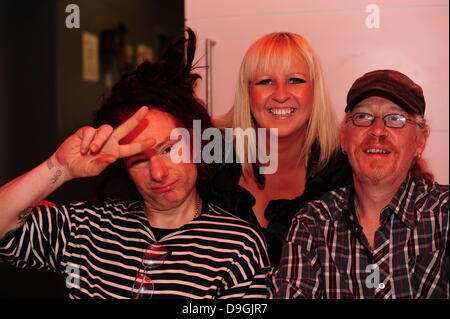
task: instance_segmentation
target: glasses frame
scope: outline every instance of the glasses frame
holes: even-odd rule
[[[134,280],[131,292],[132,299],[151,299],[153,295],[154,289],[154,284],[151,278],[148,274],[149,271],[157,268],[163,265],[170,253],[165,246],[157,242],[154,242],[149,244],[145,250],[136,276]]]
[[[353,125],[359,127],[368,127],[372,126],[376,119],[378,118],[382,119],[385,126],[386,127],[390,128],[399,129],[405,127],[405,126],[407,122],[415,124],[417,124],[420,128],[424,128],[425,124],[424,122],[417,122],[408,118],[402,114],[398,113],[390,113],[383,116],[376,116],[370,113],[364,112],[357,112],[347,117],[346,123],[350,120],[351,120]],[[389,116],[393,116],[393,115],[401,117],[405,119],[402,126],[389,126],[387,123],[387,119],[385,119]],[[355,123],[355,116],[361,114],[367,115],[372,118],[369,124],[367,125],[363,125]]]

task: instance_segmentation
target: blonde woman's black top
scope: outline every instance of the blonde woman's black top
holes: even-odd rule
[[[306,180],[305,189],[303,194],[292,200],[285,199],[271,200],[265,209],[265,215],[269,223],[266,229],[261,227],[258,222],[252,208],[256,200],[250,192],[238,184],[242,174],[241,163],[228,163],[220,164],[210,184],[206,187],[202,187],[200,191],[202,197],[224,209],[233,212],[240,218],[260,227],[266,238],[270,261],[272,266],[277,266],[280,260],[282,244],[283,240],[285,239],[295,213],[309,201],[314,199],[324,193],[351,183],[351,168],[345,155],[338,153],[332,159],[325,168],[320,171]],[[318,146],[314,146],[315,151],[308,165],[308,170],[310,172],[319,155]],[[264,176],[258,174],[259,169],[255,166],[255,175],[261,184],[264,182]]]

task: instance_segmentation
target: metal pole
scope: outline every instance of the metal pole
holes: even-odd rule
[[[212,48],[216,43],[215,41],[210,39],[206,39],[206,45],[205,43],[206,49],[205,48],[206,62],[206,101],[208,113],[212,116],[213,116],[212,92]]]

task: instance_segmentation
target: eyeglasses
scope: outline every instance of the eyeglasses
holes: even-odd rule
[[[144,253],[139,270],[135,278],[132,289],[132,299],[149,299],[152,297],[154,290],[154,284],[150,277],[146,274],[151,270],[155,269],[163,264],[165,260],[169,253],[166,247],[156,242],[148,245]]]
[[[367,127],[371,126],[374,122],[376,118],[381,118],[383,121],[385,126],[391,128],[403,128],[406,124],[408,122],[416,124],[421,128],[425,126],[424,122],[417,122],[407,118],[401,114],[391,113],[393,114],[388,114],[382,117],[376,116],[369,113],[358,112],[346,118],[348,120],[352,120],[353,125],[360,127]]]

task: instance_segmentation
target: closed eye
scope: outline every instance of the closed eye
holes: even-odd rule
[[[255,83],[255,85],[267,85],[272,83],[272,80],[270,79],[265,79],[261,80]]]
[[[289,79],[289,83],[292,84],[297,84],[306,83],[306,81],[304,79],[296,77],[293,77]]]

